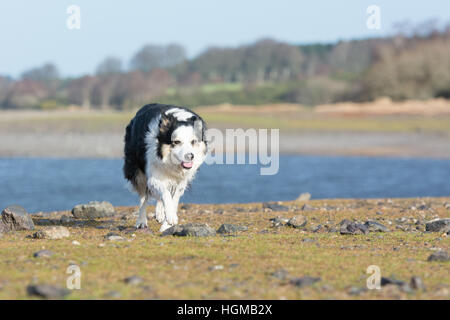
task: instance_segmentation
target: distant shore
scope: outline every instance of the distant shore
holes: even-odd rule
[[[197,108],[196,110],[207,122],[209,128],[217,128],[223,130],[227,128],[275,128],[280,130],[280,153],[287,154],[357,156],[409,157],[450,159],[450,101],[441,99],[424,101],[393,102],[389,100],[381,100],[370,103],[345,103],[319,106],[312,108],[296,105],[235,106],[225,105]],[[0,111],[0,157],[47,157],[70,158],[120,158],[123,154],[123,143],[125,127],[136,111],[121,112],[113,111],[90,111],[74,109],[41,112],[35,111]]]

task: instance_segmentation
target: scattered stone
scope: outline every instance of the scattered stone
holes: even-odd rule
[[[121,241],[126,240],[123,237],[116,233],[111,232],[109,233],[105,236],[106,241],[107,240],[112,241]]]
[[[340,234],[345,235],[368,234],[368,228],[364,225],[354,222],[351,221],[347,219],[345,219],[341,221],[340,226]]]
[[[296,228],[302,228],[306,226],[307,222],[307,218],[301,215],[297,215],[288,220],[287,225]]]
[[[275,227],[280,227],[286,225],[289,220],[289,219],[281,217],[274,217],[276,218],[271,218],[270,221],[272,222],[272,226]]]
[[[224,269],[223,265],[217,265],[210,267],[209,270],[212,271],[218,270],[222,270]]]
[[[447,209],[449,209],[450,211],[450,202],[448,202],[444,204],[444,208]]]
[[[62,215],[59,222],[62,224],[68,224],[72,222],[73,222],[73,217],[71,217],[67,215],[63,215],[63,217]]]
[[[75,206],[72,210],[72,215],[77,219],[93,219],[97,218],[110,217],[115,215],[115,210],[112,204],[108,202],[102,201],[104,202],[93,201],[86,204],[82,204]]]
[[[213,236],[216,234],[215,230],[206,224],[198,223],[190,223],[183,225],[176,225],[171,227],[163,232],[161,236],[166,236],[170,235],[177,236],[195,236],[200,237],[209,236]]]
[[[309,238],[306,238],[302,239],[302,242],[309,243],[316,242],[316,240],[314,239]]]
[[[280,280],[284,280],[288,278],[289,276],[289,272],[286,270],[282,268],[273,272],[271,275],[273,277]]]
[[[33,255],[33,257],[37,258],[50,257],[54,255],[54,253],[52,251],[48,250],[42,250],[35,252]]]
[[[450,256],[448,252],[444,251],[440,250],[442,251],[439,251],[435,252],[428,257],[427,261],[435,261],[446,262],[450,261]]]
[[[47,299],[55,299],[62,298],[70,294],[70,291],[66,289],[59,287],[54,286],[50,285],[43,284],[39,285],[30,285],[27,287],[27,291],[28,295],[33,296],[35,296]]]
[[[33,221],[30,216],[25,209],[19,206],[15,205],[14,206],[10,206],[4,209],[1,215],[0,224],[0,233],[4,232],[26,230],[34,230],[34,225]]]
[[[307,192],[305,193],[303,193],[299,195],[299,197],[295,200],[298,201],[306,201],[310,200],[311,196],[311,194]]]
[[[414,290],[425,290],[425,286],[421,278],[417,276],[413,276],[410,281],[410,287]]]
[[[182,204],[180,207],[181,210],[190,210],[192,207],[192,205],[188,204]]]
[[[133,285],[138,285],[142,283],[143,283],[144,280],[140,277],[136,275],[135,275],[128,277],[124,279],[124,281],[126,284]]]
[[[426,231],[433,232],[446,232],[450,230],[450,218],[438,219],[440,218],[436,219],[426,222]]]
[[[121,293],[117,291],[110,291],[105,294],[105,296],[106,298],[119,299],[122,297]]]
[[[364,287],[351,287],[348,292],[349,295],[359,295],[367,291],[368,289]]]
[[[236,225],[230,224],[222,224],[217,231],[217,233],[221,234],[225,234],[236,233],[240,231],[246,231],[249,229],[245,226]]]
[[[278,212],[285,211],[289,211],[289,207],[272,202],[267,202],[263,203],[263,209],[270,209],[271,211]]]
[[[44,228],[33,234],[33,238],[38,239],[45,239],[56,240],[71,236],[69,231],[66,227],[60,226],[51,226],[53,227],[48,227]]]
[[[390,285],[402,286],[406,284],[404,283],[406,282],[392,278],[382,277],[381,280],[381,286]]]
[[[81,245],[80,242],[77,241],[76,240],[72,241],[73,246],[74,245],[78,245],[77,246]]]
[[[303,211],[311,211],[315,210],[315,208],[307,204],[304,204],[301,209]]]
[[[369,220],[370,221],[366,221],[364,224],[367,228],[369,232],[388,232],[389,230],[387,227],[377,222]]]
[[[298,278],[294,278],[290,280],[290,283],[295,286],[302,288],[303,287],[309,286],[321,280],[321,278],[320,277],[316,277],[304,276],[305,277]]]

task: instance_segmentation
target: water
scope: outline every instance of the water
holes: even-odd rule
[[[355,157],[289,156],[281,156],[279,173],[273,176],[260,176],[258,165],[203,165],[190,190],[186,192],[181,201],[187,203],[236,203],[287,200],[295,199],[300,193],[310,192],[313,198],[371,198],[396,197],[450,196],[450,160],[414,159],[398,159]],[[13,204],[20,204],[30,212],[61,210],[70,210],[74,205],[94,200],[106,200],[115,205],[137,205],[138,197],[126,189],[121,169],[123,160],[63,159],[39,159],[35,158],[15,159],[0,159],[0,208]]]

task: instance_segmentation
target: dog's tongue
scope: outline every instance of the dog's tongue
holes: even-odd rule
[[[185,168],[191,168],[193,165],[193,163],[191,162],[182,162],[182,166]]]

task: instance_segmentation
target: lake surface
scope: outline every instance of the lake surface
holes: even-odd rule
[[[450,160],[412,159],[404,159],[353,157],[291,156],[280,156],[279,174],[271,176],[261,176],[259,165],[203,165],[191,189],[182,197],[181,202],[188,203],[238,203],[285,200],[292,200],[304,192],[310,192],[313,199],[328,198],[367,198],[400,197],[450,196]],[[138,197],[126,188],[122,172],[122,160],[90,159],[82,159],[2,158],[0,162],[0,209],[13,204],[19,204],[31,212],[61,210],[69,210],[77,204],[95,200],[104,200],[116,205],[137,205]]]

